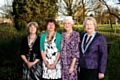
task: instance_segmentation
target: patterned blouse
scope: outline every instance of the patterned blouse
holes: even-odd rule
[[[44,51],[43,49],[45,56],[46,54],[46,59],[47,63],[52,64],[55,62],[58,52],[59,52],[56,44],[56,36],[54,36],[54,37],[50,43],[48,43],[47,38],[48,37],[45,37],[44,46]],[[56,65],[55,69],[51,69],[53,70],[47,68],[44,63],[43,61],[43,74],[42,78],[49,79],[60,79],[61,77],[61,64],[60,59]]]

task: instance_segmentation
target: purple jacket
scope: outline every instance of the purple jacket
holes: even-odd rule
[[[81,44],[80,42],[79,50],[80,48],[80,53],[79,66],[87,69],[98,69],[99,73],[105,73],[106,69],[107,59],[108,54],[107,51],[107,45],[106,40],[104,36],[98,33],[97,32],[93,40],[90,44],[86,52],[85,51],[85,56],[83,56],[83,54],[81,50]],[[81,41],[82,41],[83,37],[81,37]]]

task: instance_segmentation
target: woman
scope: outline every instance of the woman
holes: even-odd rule
[[[40,46],[42,58],[43,58],[43,74],[42,76],[43,80],[61,80],[61,65],[59,57],[60,57],[60,49],[61,35],[57,32],[55,30],[56,25],[56,21],[52,18],[50,18],[46,21],[46,25],[47,31],[41,34]]]
[[[82,36],[81,41],[82,41],[80,47],[80,52],[81,50],[80,55],[81,56],[80,59],[79,63],[80,69],[80,79],[85,80],[96,80],[103,79],[104,77],[105,72],[106,68],[107,58],[107,47],[106,40],[104,36],[96,32],[95,30],[97,26],[97,24],[96,20],[92,17],[86,17],[84,21],[83,25],[86,31],[86,33]]]
[[[36,35],[37,30],[38,26],[39,25],[35,22],[30,22],[29,24],[28,22],[27,28],[28,26],[29,35],[24,38],[23,39],[21,45],[20,54],[22,59],[24,63],[23,64],[23,80],[40,80],[41,78],[41,69],[42,71],[41,66],[41,62],[42,58],[40,54],[40,45],[39,47],[40,41],[40,37]]]
[[[73,24],[74,24],[73,20],[71,16],[66,16],[63,21],[64,26],[65,30],[67,31],[62,34],[61,50],[61,56],[62,70],[62,80],[77,80],[77,70],[78,60],[80,53],[79,55],[79,50],[78,45],[80,41],[80,37],[78,32],[74,31],[73,30]]]

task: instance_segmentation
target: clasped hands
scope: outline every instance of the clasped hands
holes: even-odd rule
[[[51,64],[48,64],[47,62],[46,67],[49,69],[53,69],[57,66],[56,65],[55,63]]]
[[[29,68],[30,68],[34,65],[40,60],[38,59],[34,60],[36,61],[31,62],[27,61],[26,63],[28,67]]]
[[[47,62],[46,67],[49,69],[53,69],[57,66],[56,65],[55,63],[51,64],[48,64]],[[74,70],[74,68],[70,67],[69,72],[70,75]]]
[[[29,68],[30,68],[36,63],[34,62],[28,62],[26,63],[28,67]]]

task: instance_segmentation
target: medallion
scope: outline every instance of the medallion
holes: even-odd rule
[[[87,55],[83,54],[83,58],[84,57]]]
[[[82,53],[85,53],[87,50],[90,44],[94,38],[96,34],[96,31],[95,31],[91,38],[85,47],[84,49],[84,46],[85,38],[88,34],[89,33],[84,34],[84,35],[81,45]],[[82,55],[85,56],[85,54]]]

